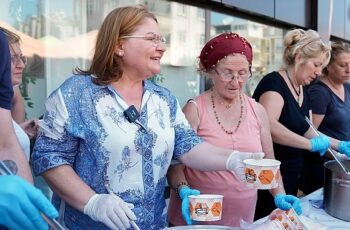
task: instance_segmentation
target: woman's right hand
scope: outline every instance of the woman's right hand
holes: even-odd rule
[[[245,181],[245,165],[243,161],[246,159],[261,159],[264,157],[264,153],[262,152],[250,153],[252,152],[241,152],[235,151],[231,153],[226,162],[226,166],[227,170],[230,170],[234,172],[238,177],[241,181]]]
[[[30,119],[32,120],[28,120],[20,124],[21,128],[23,129],[30,139],[36,138],[38,130],[38,123],[36,119]]]
[[[137,218],[131,209],[135,206],[132,204],[124,202],[121,198],[114,194],[96,194],[91,197],[87,203],[84,208],[84,214],[88,215],[92,219],[103,223],[113,230],[125,230],[130,228],[130,220],[136,221]]]
[[[330,138],[324,135],[320,135],[322,136],[315,137],[311,139],[310,138],[311,146],[311,151],[314,152],[319,152],[322,157],[326,152],[329,147],[330,149],[331,144],[330,142]]]

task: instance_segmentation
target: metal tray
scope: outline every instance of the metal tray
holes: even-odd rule
[[[190,226],[179,226],[166,228],[166,229],[173,230],[187,230],[191,229],[204,230],[216,230],[214,229],[221,230],[236,230],[241,228],[227,227],[229,226],[208,225],[192,225]]]

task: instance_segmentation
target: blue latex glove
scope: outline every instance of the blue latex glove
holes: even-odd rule
[[[324,135],[323,135],[310,139],[311,145],[311,151],[314,152],[319,152],[322,157],[326,152],[327,150],[331,145],[330,142],[330,138]]]
[[[181,209],[183,218],[185,221],[187,225],[192,225],[192,221],[190,217],[189,202],[189,197],[187,196],[194,195],[199,195],[200,193],[200,191],[195,189],[192,189],[187,186],[182,186],[179,192],[179,195],[182,200]]]
[[[348,157],[350,157],[350,141],[340,141],[340,142],[338,146],[338,151],[343,154],[344,154]]]
[[[302,214],[302,210],[301,206],[300,199],[292,195],[278,194],[274,197],[274,200],[276,207],[282,210],[288,210],[292,208],[293,207],[295,211],[298,215]]]
[[[4,225],[12,230],[35,229],[41,230],[48,229],[48,224],[44,221],[39,212],[40,211],[44,213],[51,218],[55,218],[58,216],[58,212],[40,191],[18,176],[12,175],[5,175],[0,177],[0,225]]]

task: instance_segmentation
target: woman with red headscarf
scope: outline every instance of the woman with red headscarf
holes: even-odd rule
[[[251,67],[253,54],[251,45],[246,39],[235,33],[223,33],[209,41],[203,48],[199,57],[199,70],[211,79],[213,83],[212,88],[204,92],[194,99],[188,101],[183,110],[193,129],[206,141],[219,147],[237,150],[241,152],[264,152],[267,158],[274,158],[272,142],[267,115],[263,107],[251,98],[244,94],[243,87],[251,76]],[[238,175],[231,171],[202,172],[179,164],[171,166],[168,172],[168,182],[175,189],[171,191],[169,210],[169,221],[171,225],[178,225],[191,224],[188,212],[188,207],[184,207],[188,195],[201,193],[210,194],[219,194],[224,196],[223,205],[222,220],[213,222],[201,222],[201,224],[210,224],[240,227],[240,220],[251,222],[253,221],[258,191],[247,186]],[[285,204],[289,208],[293,206],[300,214],[301,210],[298,198],[285,194],[281,178],[278,179],[279,187],[270,190],[271,194],[275,196],[275,204],[282,209],[286,209]]]

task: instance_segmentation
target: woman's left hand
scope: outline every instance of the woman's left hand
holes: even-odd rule
[[[320,136],[315,137],[311,139],[310,138],[311,146],[311,151],[314,152],[319,152],[321,156],[324,156],[326,152],[331,146],[330,138],[328,136],[322,135]]]
[[[182,215],[187,225],[192,225],[192,221],[190,217],[190,211],[189,204],[190,206],[189,197],[191,195],[199,195],[200,193],[200,191],[195,189],[191,189],[191,188],[187,186],[184,186],[180,189],[179,194],[179,195],[182,201],[181,206]]]
[[[37,135],[38,127],[38,123],[36,119],[30,119],[32,120],[28,120],[20,124],[21,128],[23,129],[30,139],[32,139],[36,137]]]
[[[350,141],[340,141],[338,147],[338,151],[343,154],[344,154],[348,157],[350,157]]]
[[[299,215],[302,213],[301,202],[300,204],[300,199],[292,195],[290,195],[280,194],[282,193],[278,194],[274,197],[274,200],[276,207],[282,210],[288,210],[292,208],[294,208],[295,212]]]

